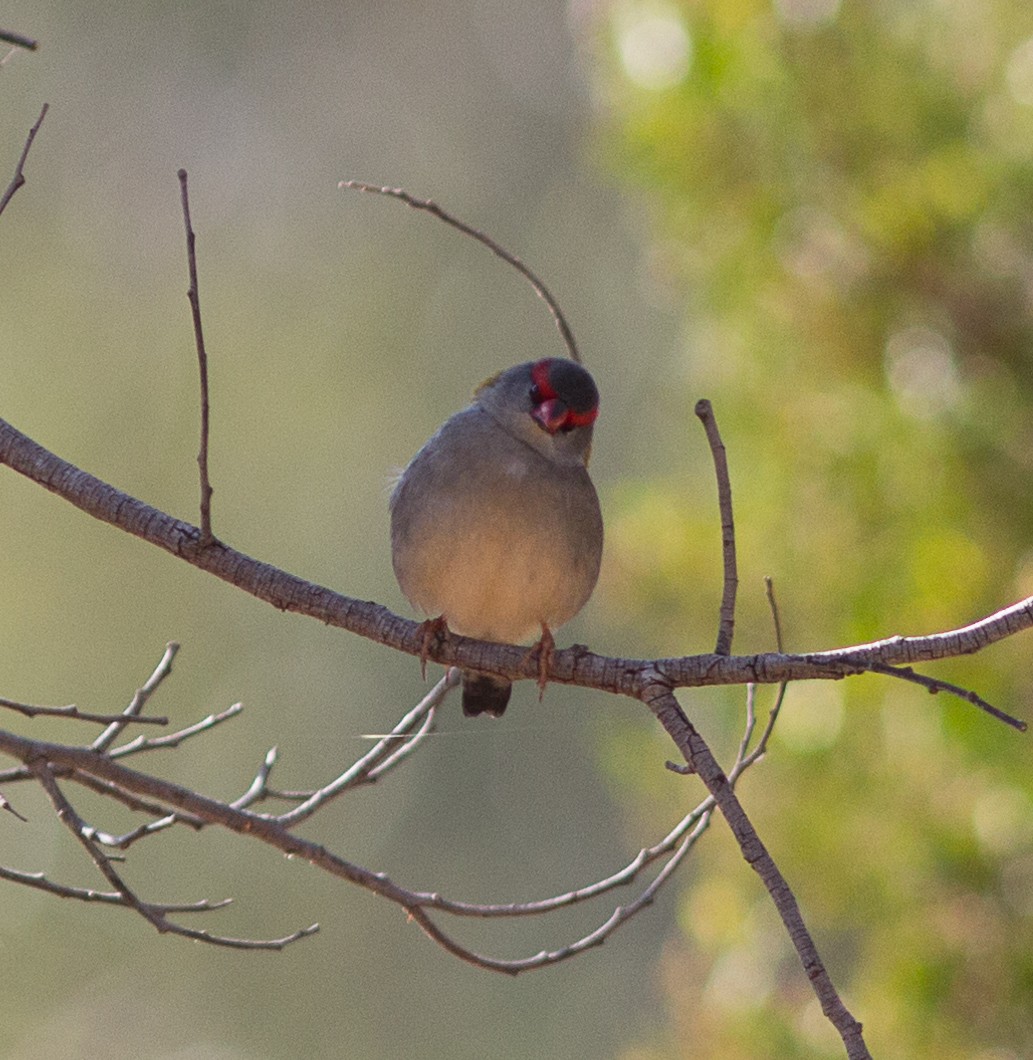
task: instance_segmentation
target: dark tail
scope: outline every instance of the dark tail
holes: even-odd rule
[[[504,712],[509,701],[512,688],[511,682],[495,677],[473,672],[464,672],[463,679],[462,703],[464,715],[474,716],[486,713],[499,718]]]

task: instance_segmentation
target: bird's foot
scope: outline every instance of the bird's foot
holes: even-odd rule
[[[555,648],[555,641],[547,624],[541,623],[542,634],[540,640],[528,651],[524,661],[535,658],[538,666],[538,676],[539,702],[543,698],[548,679],[548,674]]]
[[[444,614],[437,617],[426,620],[420,624],[421,640],[421,647],[420,658],[422,679],[426,681],[426,669],[428,653],[434,641],[443,642],[448,641],[450,632]]]

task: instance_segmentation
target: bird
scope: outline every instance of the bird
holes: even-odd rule
[[[536,632],[541,688],[553,645],[552,632],[576,615],[590,599],[599,575],[603,545],[603,523],[598,497],[588,471],[594,425],[599,411],[599,392],[590,373],[570,359],[546,358],[509,367],[479,385],[469,405],[446,420],[417,453],[396,482],[390,498],[392,564],[399,586],[413,607],[432,617],[424,623],[425,647],[433,636],[450,632],[498,643],[526,643]],[[511,682],[494,674],[463,671],[463,714],[502,716],[511,695]]]

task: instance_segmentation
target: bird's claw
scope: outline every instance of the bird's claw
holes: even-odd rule
[[[426,674],[427,658],[433,641],[447,641],[449,637],[449,630],[444,614],[437,617],[426,620],[420,624],[421,640],[420,660],[421,664],[421,678],[426,681]]]
[[[525,657],[525,661],[535,657],[538,668],[538,677],[537,681],[539,692],[539,701],[542,701],[548,680],[548,671],[551,664],[555,648],[555,641],[548,626],[542,622],[542,635],[538,642],[531,648]]]

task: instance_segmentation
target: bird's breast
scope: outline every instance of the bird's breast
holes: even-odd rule
[[[602,526],[596,494],[583,467],[556,467],[525,445],[493,431],[480,432],[466,427],[457,438],[447,427],[417,456],[400,481],[392,499],[392,537],[394,569],[404,593],[416,607],[431,615],[442,614],[456,633],[497,641],[522,641],[536,634],[544,622],[555,629],[581,610],[597,579],[602,542]]]

